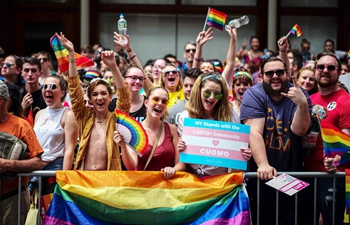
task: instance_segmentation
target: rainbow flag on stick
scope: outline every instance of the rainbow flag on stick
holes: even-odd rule
[[[65,72],[69,70],[69,55],[68,51],[61,43],[57,38],[55,35],[50,38],[50,44],[52,48],[53,49],[58,62],[59,68],[61,72]],[[94,61],[77,53],[75,53],[76,65],[78,70],[81,69],[94,66]]]
[[[291,33],[295,35],[295,37],[300,37],[302,35],[302,31],[298,25],[299,24],[295,24],[292,28],[288,33],[286,36],[286,38],[290,35],[288,34],[292,34]]]
[[[324,157],[333,157],[337,155],[341,156],[341,160],[339,164],[340,165],[341,165],[349,161],[350,161],[350,136],[349,136],[333,125],[329,123],[322,121],[321,122],[321,131],[323,143],[324,153]]]
[[[243,172],[232,173],[200,179],[191,174],[178,171],[173,179],[167,180],[162,172],[140,171],[67,171],[56,171],[57,185],[50,207],[43,220],[44,225],[59,224],[57,225],[90,224],[110,225],[115,224],[152,224],[156,225],[173,224],[203,224],[207,225],[222,224],[235,224],[246,225],[250,224],[249,204],[247,196],[243,190],[242,182]]]
[[[225,24],[227,16],[227,15],[219,11],[209,7],[206,19],[203,30],[205,30],[205,27],[206,25],[214,27],[222,31],[223,31]]]

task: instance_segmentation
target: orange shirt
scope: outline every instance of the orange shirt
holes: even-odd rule
[[[20,139],[27,144],[27,149],[28,157],[31,158],[39,155],[44,152],[39,143],[31,125],[25,120],[16,116],[10,114],[8,118],[4,123],[0,123],[0,132],[5,132],[15,136]],[[8,181],[1,181],[1,194],[7,193],[18,188],[18,179],[17,176],[14,180]],[[28,183],[29,179],[28,177],[22,177],[22,185]],[[27,171],[30,172],[32,171]]]

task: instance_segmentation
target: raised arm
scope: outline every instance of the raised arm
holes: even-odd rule
[[[143,70],[143,67],[140,61],[131,45],[129,35],[127,35],[123,37],[116,32],[114,32],[114,42],[117,43],[122,46],[126,50],[128,57],[129,61],[134,65],[138,66],[139,68]],[[145,76],[146,79],[144,83],[144,89],[146,93],[153,87],[153,83],[151,81],[148,76]],[[127,38],[128,42],[125,44],[122,42],[120,42],[121,38]]]
[[[250,126],[250,135],[249,140],[251,151],[252,157],[253,155],[254,160],[258,167],[257,174],[258,178],[262,179],[263,180],[267,180],[271,179],[278,174],[275,168],[269,165],[269,164],[266,153],[266,149],[263,137],[263,133],[265,121],[265,118],[255,118],[253,119],[246,119],[243,123]]]
[[[231,87],[233,79],[232,79],[234,72],[234,68],[236,56],[237,35],[237,29],[230,27],[230,29],[228,32],[230,37],[230,41],[228,50],[226,58],[226,64],[223,74],[225,76],[228,86]]]
[[[237,53],[237,57],[240,59],[242,59],[246,54],[247,56],[248,52],[246,49],[248,42],[247,38],[246,40],[245,38],[241,46],[241,47]]]
[[[207,31],[203,31],[199,32],[199,33],[196,40],[196,50],[193,63],[192,68],[200,68],[201,64],[201,63],[203,60],[202,52],[203,48],[203,45],[208,41],[212,40],[215,37],[212,37],[213,32],[211,28],[211,26]]]
[[[278,40],[277,44],[279,48],[279,55],[282,60],[286,65],[287,69],[288,67],[287,72],[288,80],[292,79],[291,78],[290,72],[289,67],[290,69],[290,63],[287,54],[287,38],[284,36]]]

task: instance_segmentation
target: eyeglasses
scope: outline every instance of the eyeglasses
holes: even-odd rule
[[[203,94],[204,98],[208,98],[211,97],[212,93],[213,94],[215,99],[220,100],[222,98],[223,94],[219,92],[204,91],[203,90]]]
[[[177,77],[178,73],[178,70],[176,69],[172,69],[174,70],[163,70],[162,72],[164,76],[165,77],[166,77],[171,73],[176,75]]]
[[[168,103],[169,100],[165,99],[161,99],[158,97],[154,97],[151,99],[154,105],[155,104],[156,105],[160,103],[162,106],[166,107]]]
[[[126,76],[126,78],[130,78],[132,81],[136,82],[138,80],[141,82],[145,81],[146,78],[144,77],[130,76]]]
[[[24,71],[22,72],[29,73],[31,71],[33,73],[39,72],[38,71],[38,69],[34,68],[31,69],[27,68],[22,70]]]
[[[338,68],[334,65],[330,65],[326,66],[322,64],[318,64],[317,66],[316,64],[316,68],[319,72],[323,72],[326,67],[328,71],[334,71]]]
[[[44,60],[42,61],[46,62],[50,59],[46,58],[38,58],[39,61]]]
[[[263,73],[269,78],[272,78],[275,73],[278,77],[284,76],[283,75],[285,74],[285,70],[281,69],[280,70],[272,71],[267,71]]]
[[[12,68],[10,67],[15,66],[17,69],[17,66],[15,64],[7,62],[2,62],[1,65],[2,68],[5,64],[7,68]]]
[[[47,90],[47,89],[51,90],[55,90],[57,87],[57,85],[55,84],[44,84],[42,85],[41,86],[42,91],[43,90]]]
[[[184,50],[188,53],[190,53],[191,50],[194,54],[196,51],[196,49],[186,49]]]

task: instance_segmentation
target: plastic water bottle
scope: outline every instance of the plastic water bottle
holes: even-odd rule
[[[118,31],[120,35],[124,36],[124,37],[121,38],[120,43],[122,44],[126,44],[128,41],[126,37],[125,36],[127,34],[127,21],[125,19],[123,14],[120,14],[120,19],[118,21]]]
[[[225,29],[228,30],[230,29],[230,27],[234,28],[238,28],[244,25],[247,25],[249,22],[249,17],[246,15],[243,16],[237,19],[231,20],[228,25],[225,26]]]

